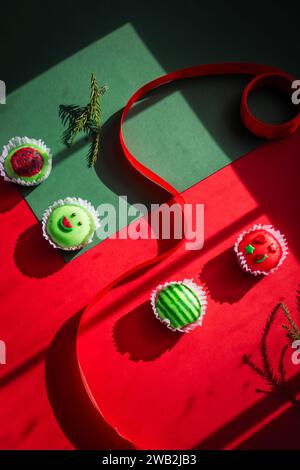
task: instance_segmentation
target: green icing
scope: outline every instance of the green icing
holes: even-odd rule
[[[170,319],[170,326],[176,329],[178,329],[194,322],[198,319],[201,313],[201,304],[198,297],[192,289],[183,283],[178,284],[171,284],[160,291],[156,300],[156,308],[158,315],[162,320],[166,319]]]
[[[267,260],[267,255],[265,254],[260,258],[255,260],[255,264],[256,262],[257,264],[263,262],[266,258]]]
[[[250,244],[245,247],[245,252],[248,254],[252,254],[254,252],[255,248],[256,247],[254,247]]]
[[[38,180],[44,177],[48,170],[49,164],[49,155],[38,146],[30,143],[28,144],[24,144],[14,148],[7,156],[4,161],[4,167],[5,171],[9,177],[9,178],[14,179],[20,179],[29,182],[33,182]],[[21,176],[15,173],[11,164],[11,159],[15,152],[20,149],[27,147],[33,148],[38,151],[41,155],[44,161],[44,164],[40,172],[35,175],[29,177],[25,176]]]
[[[64,204],[66,205],[59,206],[53,209],[47,221],[47,232],[53,241],[59,246],[63,248],[76,247],[85,244],[92,236],[95,230],[95,226],[91,213],[85,208],[75,204]],[[72,229],[68,230],[61,226],[63,217],[67,217],[72,225]]]

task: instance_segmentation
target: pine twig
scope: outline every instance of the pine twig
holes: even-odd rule
[[[85,130],[88,119],[88,115],[87,110],[84,110],[78,117],[75,122],[73,127],[71,128],[70,133],[70,139],[68,143],[68,145],[72,145],[74,141],[74,140],[78,133]]]
[[[100,96],[100,92],[96,77],[93,73],[91,76],[91,82],[90,101],[89,118],[90,122],[95,123],[96,126],[100,126],[101,120]]]
[[[100,148],[100,128],[95,134],[91,143],[87,159],[88,159],[88,167],[94,167],[97,160]]]
[[[66,125],[71,119],[74,120],[77,115],[77,114],[79,107],[75,105],[60,105],[59,108],[59,116],[62,121],[63,125]]]
[[[255,372],[265,380],[269,379],[268,378],[264,370],[258,366],[250,359],[248,355],[244,355],[243,358],[243,362],[246,364]]]
[[[266,382],[271,388],[281,390],[284,385],[286,376],[286,371],[284,365],[284,359],[286,351],[288,346],[286,345],[283,349],[281,353],[277,369],[277,374],[272,366],[267,343],[268,336],[272,326],[277,316],[278,312],[282,307],[282,304],[277,304],[267,319],[266,323],[264,327],[262,336],[259,348],[262,366],[261,367],[256,364],[246,355],[243,358],[244,362]]]
[[[272,366],[267,344],[268,335],[279,311],[281,310],[289,322],[291,328],[285,325],[282,326],[288,331],[288,335],[289,340],[292,335],[298,335],[299,330],[292,318],[290,313],[284,303],[278,303],[276,306],[268,317],[266,324],[264,328],[259,348],[260,352],[262,366],[261,367],[256,364],[246,355],[243,357],[243,361],[270,386],[286,396],[292,403],[299,406],[299,402],[292,392],[290,392],[287,385],[286,376],[286,370],[284,364],[285,356],[289,346],[287,343],[284,347],[281,352],[276,372]],[[298,290],[298,297],[300,294]]]
[[[284,383],[286,379],[286,371],[284,365],[284,361],[285,355],[287,351],[288,347],[288,345],[284,345],[286,346],[282,349],[278,366],[278,371],[281,383]]]
[[[300,331],[293,319],[289,311],[286,306],[282,303],[281,305],[280,303],[283,312],[289,323],[290,327],[286,325],[282,325],[283,328],[288,332],[287,335],[290,339],[295,340],[299,340],[300,338]],[[297,293],[297,302],[298,300],[298,294],[299,290]]]
[[[267,376],[267,380],[271,386],[275,387],[281,382],[278,378],[274,373],[273,367],[272,367],[267,344],[267,338],[271,328],[276,318],[280,305],[278,303],[269,316],[267,320],[266,324],[264,328],[260,345],[260,353],[264,370]]]
[[[63,134],[62,139],[63,143],[68,146],[71,146],[76,136],[79,132],[84,130],[86,125],[87,119],[87,113],[85,107],[81,107],[74,105],[66,106],[62,104],[59,108],[59,115],[64,125],[67,125],[67,127]]]
[[[59,105],[59,116],[62,121],[63,125],[67,127],[63,133],[62,140],[65,145],[70,146],[73,144],[74,140],[79,132],[83,132],[89,136],[92,140],[88,155],[88,166],[93,167],[97,160],[99,154],[100,148],[101,113],[100,99],[103,94],[108,90],[108,86],[99,87],[95,74],[91,74],[90,95],[90,101],[86,106],[82,107],[75,105]]]

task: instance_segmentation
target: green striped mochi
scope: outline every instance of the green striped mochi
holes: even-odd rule
[[[175,329],[181,328],[196,321],[200,317],[201,311],[201,304],[197,296],[192,289],[183,283],[172,284],[165,287],[160,291],[156,299],[156,311],[161,320],[170,319],[170,326]]]

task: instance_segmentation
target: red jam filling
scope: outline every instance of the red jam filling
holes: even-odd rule
[[[14,172],[20,176],[29,177],[38,174],[41,170],[44,164],[44,160],[41,154],[35,149],[28,147],[23,147],[14,153],[11,159],[11,164]]]

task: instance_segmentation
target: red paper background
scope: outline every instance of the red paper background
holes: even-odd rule
[[[165,449],[258,447],[295,446],[294,436],[297,411],[283,399],[279,403],[277,394],[267,394],[264,398],[255,389],[267,387],[242,360],[245,353],[256,358],[262,331],[269,313],[278,302],[283,301],[295,312],[295,301],[299,278],[299,248],[298,243],[299,221],[299,199],[295,197],[299,166],[297,155],[299,144],[299,133],[288,141],[268,144],[253,152],[186,191],[184,195],[188,203],[204,203],[206,243],[203,250],[197,252],[181,250],[144,276],[111,291],[97,307],[83,317],[80,327],[77,346],[79,362],[88,388],[104,418],[124,437],[140,448]],[[207,287],[209,298],[207,313],[202,327],[189,334],[178,334],[170,331],[153,317],[149,301],[151,291],[161,282],[191,278]],[[289,256],[280,270],[274,275],[260,279],[249,276],[238,268],[232,247],[239,232],[255,223],[271,223],[286,234],[290,248]],[[280,441],[272,433],[258,440],[259,428],[265,429],[265,422],[274,421],[276,413],[286,418],[287,411],[292,415],[288,433],[284,436],[280,427]],[[269,339],[275,365],[286,340],[281,325],[284,321],[283,315]],[[289,351],[286,361],[291,386],[299,382],[296,366],[292,365]]]
[[[0,181],[1,256],[0,271],[0,292],[1,306],[0,339],[5,341],[7,349],[7,365],[0,365],[0,449],[60,449],[76,447],[81,448],[94,448],[108,445],[102,432],[98,432],[98,420],[93,408],[83,392],[83,386],[75,367],[72,353],[75,345],[78,318],[82,309],[95,294],[99,288],[144,258],[143,242],[127,240],[122,241],[108,240],[83,255],[66,264],[55,250],[42,238],[40,225],[26,203],[19,194],[15,186]],[[66,371],[76,384],[65,385]],[[73,400],[81,400],[75,414]],[[155,255],[156,245],[154,240],[151,254]],[[60,426],[56,422],[52,408],[58,418]],[[68,440],[61,431],[60,425],[67,435]],[[93,429],[90,434],[86,429]]]

